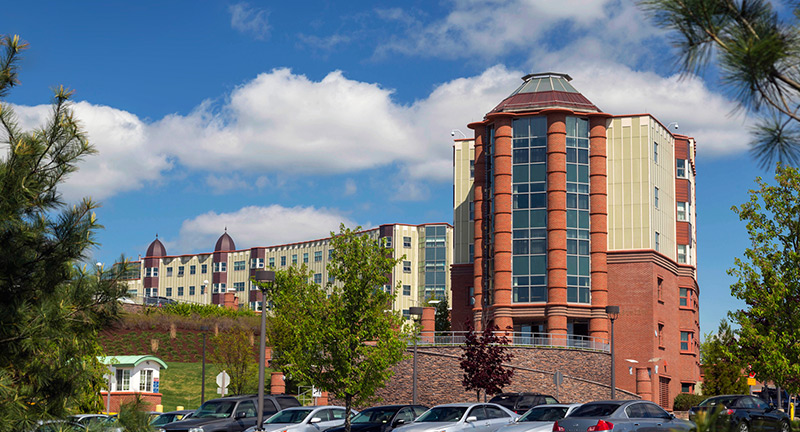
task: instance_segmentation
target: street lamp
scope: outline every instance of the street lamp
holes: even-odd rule
[[[201,329],[203,337],[202,363],[201,394],[201,405],[203,404],[205,399],[205,395],[206,361],[206,335],[208,330],[208,326],[202,325]],[[208,280],[203,280],[203,291],[207,290],[209,282]]]
[[[262,295],[261,300],[261,322],[260,345],[259,379],[258,392],[257,424],[256,431],[263,431],[264,384],[264,377],[266,341],[265,333],[266,327],[265,298],[266,299],[267,284],[272,284],[275,280],[275,272],[268,270],[260,270],[255,272],[254,278],[258,285]]]
[[[415,329],[413,341],[414,342],[413,349],[412,377],[412,405],[417,405],[417,345],[418,331],[415,325]],[[410,307],[409,310],[410,315],[420,316],[421,317],[423,313],[423,307]]]
[[[611,342],[610,346],[611,356],[611,400],[615,399],[615,361],[614,338],[614,321],[618,318],[620,310],[620,306],[606,306],[605,310],[611,323],[611,337],[610,335]]]

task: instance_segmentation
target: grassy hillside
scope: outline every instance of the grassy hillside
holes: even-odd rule
[[[160,381],[160,391],[162,395],[162,403],[165,412],[175,410],[177,406],[182,406],[186,409],[195,409],[200,405],[201,395],[201,379],[202,363],[191,363],[169,362],[167,370],[161,370]],[[205,395],[206,400],[215,398],[219,396],[216,392],[217,386],[214,378],[219,372],[213,364],[206,363]]]

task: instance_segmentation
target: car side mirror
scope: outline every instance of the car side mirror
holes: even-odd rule
[[[393,423],[393,427],[396,426],[402,425],[406,423],[405,419],[396,419]]]
[[[247,413],[244,411],[240,411],[236,413],[234,417],[236,419],[238,419],[246,417]]]
[[[310,422],[312,424],[320,423],[322,420],[322,419],[318,417],[315,417],[311,419]]]
[[[469,423],[471,423],[477,421],[477,417],[475,416],[470,416],[466,418],[466,422]]]

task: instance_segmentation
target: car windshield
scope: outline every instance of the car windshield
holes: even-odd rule
[[[236,403],[233,401],[210,401],[203,404],[192,417],[199,418],[229,418],[232,414]]]
[[[368,409],[360,412],[359,414],[352,418],[351,423],[356,424],[364,424],[373,423],[371,424],[385,423],[389,422],[398,409],[394,408],[376,408],[372,409]]]
[[[519,419],[519,422],[549,421],[556,421],[564,418],[568,409],[567,407],[540,406],[531,409]]]
[[[295,424],[300,423],[314,410],[308,409],[295,409],[291,410],[284,410],[277,413],[265,421],[264,423],[271,424],[285,423],[290,424]]]
[[[705,407],[713,407],[719,405],[732,406],[735,398],[727,397],[719,397],[715,398],[710,398],[703,401],[698,406]]]
[[[620,404],[598,403],[594,404],[586,404],[578,408],[570,414],[570,417],[605,417],[610,415],[620,407]]]
[[[429,410],[417,419],[415,422],[455,422],[461,419],[468,407],[460,407],[446,406],[444,407],[436,407]]]

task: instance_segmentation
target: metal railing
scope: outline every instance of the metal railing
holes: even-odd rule
[[[509,345],[521,347],[533,347],[564,348],[595,351],[610,352],[610,344],[608,339],[588,336],[547,333],[511,332],[498,331],[494,333],[499,337],[505,336],[509,341]],[[419,334],[418,346],[455,346],[465,344],[467,331],[432,332],[424,331]]]

